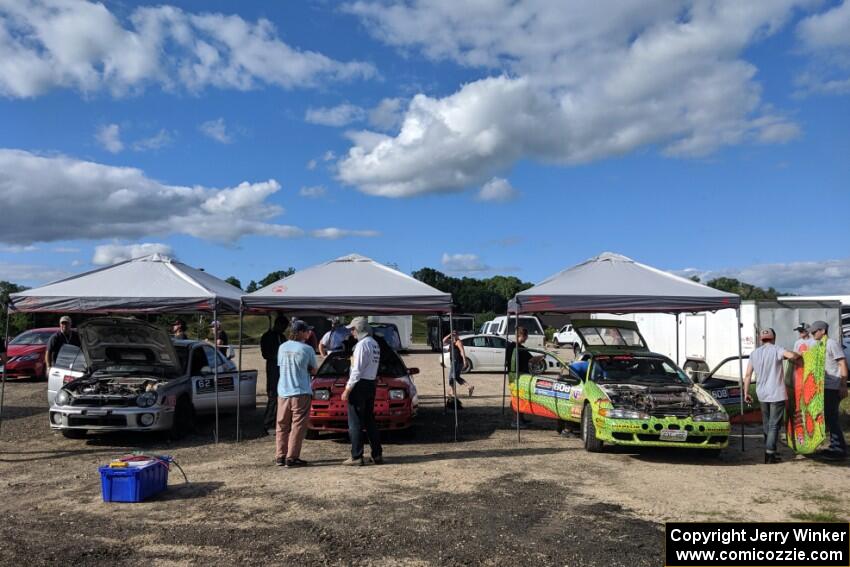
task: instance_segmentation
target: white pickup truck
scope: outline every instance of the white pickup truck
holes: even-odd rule
[[[553,336],[553,341],[556,347],[567,346],[571,347],[576,351],[581,348],[581,343],[579,335],[576,332],[571,324],[567,324],[560,328]]]

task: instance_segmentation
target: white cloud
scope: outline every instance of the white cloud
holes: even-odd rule
[[[283,208],[269,199],[281,189],[276,180],[253,183],[244,182],[236,186],[222,189],[199,186],[167,185],[148,177],[137,168],[109,166],[62,156],[46,157],[19,150],[0,149],[0,210],[4,211],[4,222],[0,224],[0,243],[17,245],[73,239],[91,239],[112,238],[125,239],[182,234],[213,241],[231,243],[246,235],[257,235],[290,238],[305,235],[305,231],[298,227],[273,223],[273,219],[283,213]]]
[[[336,155],[332,150],[328,150],[323,155],[322,159],[327,162],[336,159]]]
[[[807,47],[814,49],[831,48],[850,48],[850,2],[843,0],[840,4],[822,13],[810,15],[798,24],[797,32],[799,37]]]
[[[372,230],[355,230],[341,229],[333,227],[318,229],[310,232],[311,236],[317,238],[333,240],[348,237],[361,237],[368,238],[380,236],[380,232]]]
[[[95,137],[103,148],[112,153],[119,153],[124,149],[124,145],[120,138],[120,127],[116,124],[110,124],[99,127],[95,135]]]
[[[493,269],[482,261],[478,255],[469,253],[461,253],[455,254],[443,253],[441,261],[443,268],[449,272],[461,272],[465,273],[474,272],[485,272]]]
[[[368,116],[369,125],[382,131],[388,131],[398,127],[401,123],[403,119],[403,100],[399,98],[385,98],[376,107],[369,111]]]
[[[706,271],[692,268],[679,273],[687,276],[698,275],[703,283],[716,277],[729,277],[765,288],[771,287],[783,293],[792,293],[796,295],[817,295],[850,294],[850,257],[845,259],[764,264],[735,268],[730,268]]]
[[[756,67],[743,58],[752,45],[783,28],[797,6],[810,0],[743,3],[732,0],[681,3],[664,0],[633,0],[604,5],[590,0],[571,3],[567,11],[560,2],[497,0],[471,3],[411,1],[403,4],[366,0],[348,4],[344,9],[358,16],[378,39],[403,50],[419,49],[427,58],[452,61],[490,75],[467,83],[450,96],[434,97],[418,93],[408,104],[399,131],[391,136],[368,131],[350,134],[354,145],[339,163],[339,179],[370,194],[392,197],[465,190],[507,170],[521,158],[568,165],[607,158],[654,146],[669,156],[704,156],[722,147],[742,143],[784,141],[798,134],[796,126],[762,102]]]
[[[839,95],[850,94],[850,2],[845,0],[839,4],[821,13],[814,14],[802,20],[798,25],[796,31],[803,48],[813,57],[813,61],[796,77],[796,83],[799,89],[798,94],[817,93],[831,95]]]
[[[315,169],[317,165],[317,161],[314,159],[312,159],[308,161],[306,165],[307,169],[311,171],[315,170]]]
[[[153,136],[139,140],[133,143],[133,149],[139,151],[156,150],[171,144],[173,140],[172,134],[165,129],[161,129],[158,133]]]
[[[65,278],[71,275],[71,272],[51,266],[32,264],[19,264],[0,262],[0,281],[7,281],[13,283],[27,285],[36,285]]]
[[[40,249],[34,245],[12,245],[10,246],[0,246],[0,252],[11,253],[21,253],[38,251]]]
[[[56,247],[51,250],[55,253],[78,253],[81,251],[79,248],[69,247],[63,247],[59,246],[61,247]]]
[[[376,73],[372,64],[360,62],[339,62],[317,52],[300,50],[281,41],[273,24],[267,20],[247,21],[238,16],[207,12],[196,15],[168,5],[135,8],[123,19],[102,4],[80,0],[4,0],[0,5],[0,94],[16,98],[38,96],[54,88],[70,88],[86,93],[106,90],[117,96],[141,90],[150,85],[158,85],[167,90],[182,88],[194,93],[209,87],[247,90],[269,85],[285,88],[312,87],[330,80],[345,80],[374,77]]]
[[[305,115],[305,120],[310,123],[335,127],[341,127],[356,122],[362,121],[366,114],[362,108],[348,103],[346,103],[333,107],[308,108]]]
[[[320,185],[318,186],[308,186],[302,187],[299,191],[299,195],[303,197],[312,198],[320,198],[325,196],[327,192],[326,188]]]
[[[112,244],[96,246],[91,263],[97,266],[110,265],[136,258],[156,253],[168,256],[173,256],[173,248],[169,245],[161,243],[139,243],[137,244]]]
[[[207,121],[201,124],[199,128],[202,133],[214,140],[223,144],[229,144],[232,140],[232,136],[228,131],[224,118],[218,118],[218,119]]]
[[[519,193],[506,179],[495,177],[483,186],[477,194],[476,199],[480,201],[491,202],[508,202],[518,197]]]

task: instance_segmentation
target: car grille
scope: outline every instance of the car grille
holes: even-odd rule
[[[126,416],[107,415],[109,416],[68,416],[68,426],[127,426],[127,421]]]
[[[115,407],[128,407],[135,406],[135,399],[124,397],[76,397],[72,399],[71,406],[96,407],[108,406]]]
[[[653,417],[677,417],[681,418],[686,417],[690,417],[693,411],[689,408],[665,408],[667,409],[651,411],[650,414]]]

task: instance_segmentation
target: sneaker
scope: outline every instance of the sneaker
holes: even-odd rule
[[[342,465],[347,466],[361,466],[365,465],[363,457],[357,458],[350,457],[341,463]]]
[[[275,461],[275,465],[277,466],[284,467],[286,466],[286,462],[285,458],[281,458],[276,458]]]
[[[468,388],[468,396],[470,399],[473,395],[474,389],[475,389],[474,385],[470,385]]]
[[[299,458],[295,458],[291,459],[286,459],[286,467],[298,467],[307,466],[310,464],[306,461],[302,460]]]
[[[376,465],[380,465],[384,464],[384,460],[382,456],[378,456],[374,457],[371,457],[370,462],[371,460],[371,463]]]

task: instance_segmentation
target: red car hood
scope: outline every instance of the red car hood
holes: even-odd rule
[[[7,356],[11,358],[15,356],[22,356],[33,353],[38,353],[43,354],[46,350],[46,345],[9,345],[7,348]]]

